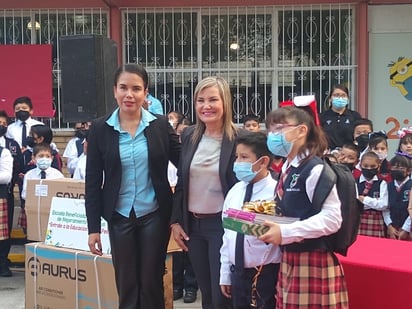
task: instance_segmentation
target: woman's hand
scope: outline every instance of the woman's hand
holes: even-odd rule
[[[90,251],[94,254],[101,256],[102,254],[102,247],[101,242],[100,233],[91,233],[90,235],[89,233],[88,243]]]
[[[279,224],[270,221],[266,221],[262,224],[267,227],[268,225],[269,229],[266,233],[259,237],[260,240],[265,242],[267,243],[271,243],[276,245],[280,245],[282,241],[281,231],[280,228]]]
[[[188,250],[188,248],[184,242],[189,240],[189,238],[179,223],[175,223],[171,225],[171,231],[174,239],[181,249],[187,252]]]
[[[223,295],[227,298],[231,298],[232,296],[231,290],[232,286],[230,285],[220,285],[221,291]]]

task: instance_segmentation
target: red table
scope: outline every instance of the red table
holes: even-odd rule
[[[412,242],[394,240],[362,236],[358,236],[357,240],[350,248],[347,257],[338,256],[343,266],[346,280],[348,288],[350,309],[385,309],[389,308],[404,309],[408,309],[412,308]]]

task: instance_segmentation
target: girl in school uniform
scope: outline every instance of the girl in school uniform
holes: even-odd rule
[[[380,163],[380,159],[375,152],[368,152],[363,155],[360,163],[361,171],[361,175],[357,178],[355,178],[358,191],[358,199],[363,205],[364,210],[361,215],[361,219],[358,234],[361,235],[378,237],[382,238],[386,238],[386,228],[383,220],[382,211],[388,208],[388,190],[386,181],[378,178]]]
[[[312,200],[315,188],[323,168],[323,162],[320,158],[325,152],[327,148],[327,140],[321,129],[315,125],[311,116],[304,111],[294,107],[284,107],[271,112],[267,117],[266,124],[269,133],[267,141],[269,150],[276,155],[287,157],[276,190],[276,201],[283,215],[291,217],[298,217],[302,220],[289,224],[277,224],[269,221],[265,223],[269,228],[268,232],[260,237],[262,241],[282,246],[282,256],[277,289],[277,308],[294,308],[298,309],[307,308],[348,308],[348,295],[342,267],[334,253],[327,249],[322,237],[334,233],[340,228],[342,220],[338,195],[335,185],[331,191],[322,206],[320,211],[316,212],[312,204]]]
[[[388,238],[394,239],[405,240],[409,239],[410,225],[409,223],[409,228],[405,228],[408,222],[409,213],[408,212],[408,208],[410,192],[412,185],[412,181],[410,178],[410,173],[411,161],[404,156],[397,155],[391,159],[391,173],[393,180],[392,182],[388,183],[388,209],[382,213],[388,230]]]

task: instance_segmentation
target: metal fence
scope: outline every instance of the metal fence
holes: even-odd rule
[[[329,90],[334,84],[343,83],[351,89],[351,103],[353,98],[357,64],[354,51],[355,26],[354,19],[356,7],[351,4],[327,5],[323,4],[306,6],[279,6],[188,8],[122,8],[123,63],[136,62],[146,66],[151,78],[150,92],[160,99],[166,113],[173,110],[180,111],[193,120],[194,116],[192,95],[197,82],[205,76],[218,75],[227,79],[231,86],[233,97],[234,121],[240,123],[245,114],[257,114],[263,120],[268,112],[280,102],[304,94],[315,94],[321,111],[324,107]],[[0,10],[0,44],[53,44],[53,91],[56,110],[61,111],[59,52],[59,37],[63,35],[92,33],[107,35],[109,26],[108,11],[101,9],[42,9],[38,10]],[[54,127],[67,127],[58,112],[52,122]]]

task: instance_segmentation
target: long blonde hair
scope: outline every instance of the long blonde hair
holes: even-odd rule
[[[232,98],[229,85],[226,80],[220,77],[212,76],[203,79],[198,83],[195,89],[193,102],[196,104],[197,98],[199,93],[205,89],[211,87],[216,87],[218,90],[221,98],[223,102],[223,133],[229,140],[233,140],[235,138],[235,134],[237,130],[232,120]],[[199,119],[196,113],[196,123],[193,135],[192,136],[192,140],[194,143],[199,141],[205,130],[205,124]]]

